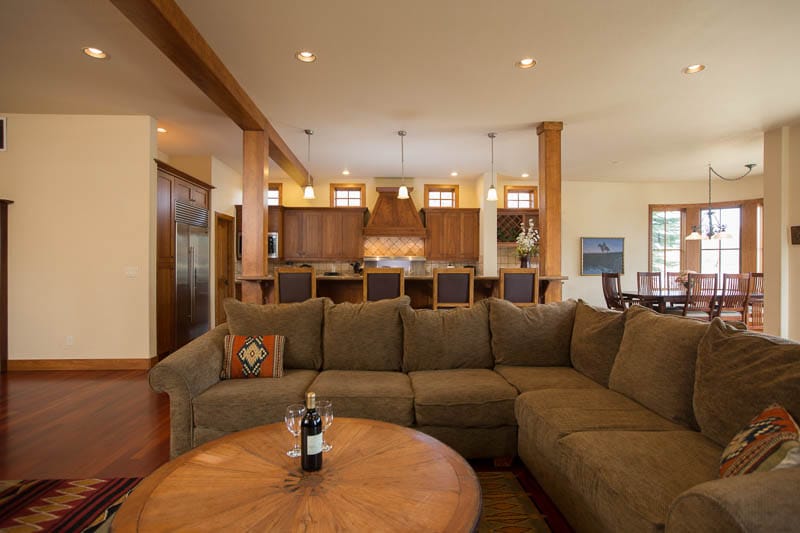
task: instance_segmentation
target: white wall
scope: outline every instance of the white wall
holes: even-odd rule
[[[593,305],[604,306],[600,276],[580,276],[580,237],[621,237],[625,239],[623,289],[636,289],[636,272],[649,270],[648,259],[649,204],[692,203],[707,203],[707,181],[641,183],[566,181],[562,183],[562,273],[570,279],[564,283],[563,298],[582,298]],[[761,175],[747,177],[739,181],[727,182],[717,179],[712,184],[712,201],[723,201],[761,198],[763,194],[763,180]]]
[[[9,210],[9,359],[148,358],[156,354],[155,323],[155,167],[156,145],[155,120],[147,116],[126,116],[7,115],[8,150],[0,153],[0,196],[14,201]]]
[[[215,250],[216,234],[215,213],[222,213],[235,217],[235,205],[242,203],[243,185],[242,176],[237,172],[218,159],[211,157],[211,176],[213,188],[211,195],[210,237],[211,249],[210,258],[211,266],[210,270],[211,324],[216,324],[215,310],[216,286],[216,258]],[[233,248],[230,253],[235,254]]]

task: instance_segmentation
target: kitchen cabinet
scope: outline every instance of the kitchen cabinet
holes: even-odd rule
[[[497,240],[498,244],[508,243],[516,247],[516,238],[520,232],[522,223],[527,228],[530,220],[534,220],[534,227],[539,228],[539,209],[533,209],[497,208]]]
[[[426,259],[434,261],[454,261],[458,262],[475,261],[479,260],[479,237],[480,229],[479,220],[480,210],[476,208],[429,208],[424,210],[426,229]]]
[[[308,261],[351,260],[363,257],[363,239],[362,234],[365,209],[361,208],[283,208],[283,230],[281,238],[283,242],[283,257],[285,261]]]
[[[157,352],[160,357],[167,354],[209,329],[210,304],[206,290],[209,252],[208,235],[208,209],[211,186],[161,161],[157,161],[156,205],[157,209],[156,245],[157,257],[156,286],[156,301]],[[177,279],[191,281],[189,291],[199,291],[201,299],[192,294],[185,298],[179,295]],[[187,217],[191,218],[190,224],[176,223],[176,203],[182,204],[177,217],[182,220]],[[179,235],[185,237],[182,247],[177,239]],[[187,254],[177,255],[179,250],[183,252],[190,250],[187,261]],[[191,239],[190,233],[195,233],[195,238]],[[193,306],[190,310],[186,310],[187,305]],[[187,324],[186,316],[192,317]],[[204,233],[205,239],[197,237]]]

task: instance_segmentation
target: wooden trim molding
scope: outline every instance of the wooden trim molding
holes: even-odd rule
[[[146,359],[52,359],[15,359],[9,361],[8,368],[9,372],[24,371],[63,371],[92,370],[147,370],[153,367],[158,361],[157,356]]]
[[[8,364],[8,253],[8,205],[14,202],[6,199],[0,199],[0,373],[6,372]]]

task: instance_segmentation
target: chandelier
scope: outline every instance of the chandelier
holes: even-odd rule
[[[708,166],[708,206],[706,214],[707,218],[707,224],[702,223],[702,214],[701,217],[701,225],[692,225],[692,232],[684,238],[686,240],[711,240],[728,239],[733,238],[731,234],[727,232],[727,226],[717,219],[714,215],[712,208],[712,198],[711,194],[712,174],[726,181],[736,181],[743,178],[749,174],[756,165],[752,163],[745,164],[747,171],[739,177],[733,178],[727,178],[716,172],[710,164]]]

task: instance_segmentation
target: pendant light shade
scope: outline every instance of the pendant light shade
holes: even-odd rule
[[[311,158],[311,135],[313,135],[313,130],[309,129],[305,130],[308,140],[307,162],[308,166],[308,172],[307,183],[304,188],[303,198],[309,200],[315,199],[315,194],[312,181],[311,174],[310,166]]]
[[[398,190],[398,199],[409,199],[409,192],[407,187],[404,182],[404,138],[407,134],[407,132],[403,130],[396,132],[401,139],[401,185]]]
[[[491,141],[491,178],[492,180],[491,185],[487,192],[486,200],[490,202],[496,202],[498,199],[497,192],[495,187],[494,178],[494,139],[497,134],[493,132],[487,133]]]

